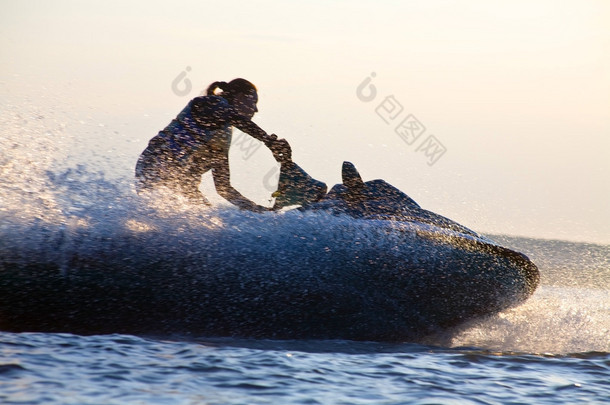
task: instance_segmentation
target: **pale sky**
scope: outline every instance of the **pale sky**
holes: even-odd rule
[[[265,130],[286,138],[293,147],[295,161],[311,174],[331,185],[339,181],[342,160],[351,160],[366,180],[382,178],[401,189],[426,208],[447,216],[479,232],[610,243],[610,3],[604,0],[544,1],[309,1],[221,1],[0,1],[0,90],[3,101],[41,112],[64,125],[82,149],[111,154],[121,162],[113,168],[130,175],[138,155],[152,137],[212,81],[245,77],[259,87],[259,114],[253,119]],[[261,204],[269,197],[261,179],[273,168],[273,161],[264,148],[245,160],[245,152],[232,148],[233,184]],[[410,144],[395,132],[397,125],[412,114],[426,130]],[[357,97],[357,87],[374,72],[375,99],[366,103]],[[421,149],[426,139],[437,140],[446,151],[433,164]],[[182,73],[191,84],[191,92],[181,80],[182,95],[172,90],[172,81]],[[392,95],[396,109],[383,120],[382,102]]]

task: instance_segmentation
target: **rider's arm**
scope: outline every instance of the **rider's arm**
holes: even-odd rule
[[[276,135],[269,135],[256,124],[249,119],[239,115],[223,98],[216,96],[196,97],[192,102],[192,106],[193,118],[201,128],[208,129],[218,129],[228,126],[234,126],[243,132],[264,143],[271,151],[278,162],[289,161],[291,152],[288,142],[282,139],[278,140]]]
[[[275,159],[280,163],[291,160],[291,147],[285,139],[277,139],[277,136],[273,134],[269,135],[256,124],[249,119],[239,116],[234,116],[231,121],[233,126],[246,133],[258,140],[263,142],[270,150],[273,154]]]
[[[240,115],[223,98],[216,96],[209,96],[205,97],[198,97],[192,100],[192,116],[198,126],[204,129],[218,129],[228,126],[234,126],[268,146],[276,140],[277,136],[273,135],[269,135],[251,120]]]
[[[277,140],[277,135],[269,135],[263,130],[259,126],[249,119],[241,116],[236,113],[232,113],[230,116],[231,124],[238,129],[243,132],[264,143],[268,147]]]

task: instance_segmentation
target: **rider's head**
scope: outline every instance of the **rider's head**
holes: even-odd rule
[[[241,115],[248,118],[252,118],[254,114],[258,111],[257,107],[258,97],[256,87],[250,82],[240,77],[229,82],[215,82],[210,85],[207,90],[207,95],[218,95],[226,99],[237,111]],[[216,94],[217,89],[221,91],[219,94]]]

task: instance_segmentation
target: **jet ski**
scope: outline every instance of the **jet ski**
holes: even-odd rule
[[[69,248],[63,246],[59,255],[0,245],[0,330],[19,332],[61,332],[87,335],[117,333],[160,336],[171,335],[273,339],[341,339],[365,341],[419,342],[434,334],[445,333],[478,318],[492,315],[523,302],[538,288],[539,270],[525,255],[502,246],[449,219],[422,208],[411,198],[382,179],[364,182],[353,164],[343,163],[342,182],[327,192],[326,184],[314,179],[293,162],[283,163],[275,204],[276,212],[243,216],[244,226],[221,226],[209,232],[182,233],[175,237],[154,229],[133,233],[118,231],[111,237],[97,238],[91,231],[83,230]],[[47,244],[62,247],[62,237],[55,228],[45,228]]]

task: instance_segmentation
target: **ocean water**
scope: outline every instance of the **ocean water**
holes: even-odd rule
[[[0,332],[0,404],[450,404],[590,404],[610,402],[610,246],[595,244],[489,235],[492,239],[527,254],[541,269],[541,286],[525,304],[419,342],[387,343],[340,341],[275,341],[185,336],[77,335],[69,334]],[[87,154],[61,120],[34,114],[24,115],[16,105],[3,110],[4,136],[0,140],[0,252],[25,250],[41,258],[65,259],[68,272],[70,256],[107,244],[118,235],[156,229],[166,236],[159,244],[185,243],[185,235],[210,233],[219,228],[233,228],[236,235],[258,227],[288,226],[270,219],[263,223],[230,208],[193,209],[177,199],[168,204],[151,205],[135,196],[131,182],[130,161],[117,152],[113,161],[104,156]],[[62,235],[58,244],[48,244],[49,234]],[[107,134],[103,127],[88,127],[94,134]],[[316,223],[306,222],[303,229]]]
[[[607,352],[591,352],[562,355],[499,352],[473,347],[446,348],[404,343],[394,345],[340,341],[287,342],[224,340],[163,340],[123,335],[89,336],[50,334],[4,334],[0,335],[0,400],[7,404],[349,404],[557,404],[607,403],[609,394],[608,377],[610,359]]]

